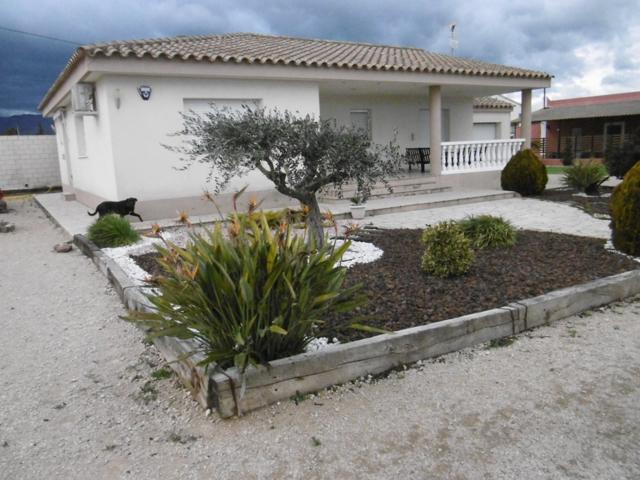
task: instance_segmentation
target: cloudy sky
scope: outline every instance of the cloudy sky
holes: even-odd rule
[[[459,43],[456,55],[546,71],[555,76],[549,98],[559,98],[635,90],[640,90],[640,14],[636,0],[485,0],[481,2],[465,0],[191,0],[0,0],[0,115],[34,112],[39,101],[64,66],[76,45],[10,32],[5,29],[20,30],[79,43],[178,35],[235,32],[251,32],[414,46],[441,53],[449,53],[449,24],[456,23]]]

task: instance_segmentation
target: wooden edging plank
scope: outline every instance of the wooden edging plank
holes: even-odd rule
[[[223,418],[250,411],[296,395],[317,391],[332,385],[344,383],[369,374],[375,375],[407,363],[438,356],[492,340],[508,336],[633,295],[640,293],[640,270],[635,270],[555,291],[534,298],[512,303],[507,306],[339,345],[274,361],[267,366],[249,367],[243,376],[234,367],[222,373],[212,373],[197,365],[202,357],[186,355],[197,347],[196,342],[169,337],[157,338],[154,343],[185,386],[190,389],[195,399],[205,408],[216,408]],[[140,286],[134,284],[116,263],[105,255],[82,235],[75,235],[74,242],[98,267],[114,286],[125,305],[131,310],[149,311],[152,307]]]

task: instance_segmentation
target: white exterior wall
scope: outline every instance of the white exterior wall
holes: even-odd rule
[[[335,119],[338,125],[350,125],[350,111],[365,109],[370,110],[371,120],[372,142],[380,144],[386,144],[394,138],[394,132],[397,131],[396,140],[401,149],[413,147],[421,147],[428,146],[428,96],[425,92],[425,97],[413,96],[381,95],[342,95],[320,94],[320,114],[322,119]],[[450,141],[471,140],[473,107],[472,98],[443,98],[443,110],[448,111]]]
[[[31,189],[56,186],[60,186],[61,182],[57,159],[57,151],[56,138],[51,135],[13,135],[11,136],[0,136],[0,189],[7,190],[14,190]]]
[[[105,90],[101,88],[102,82],[98,81],[96,85],[96,104],[99,115],[79,115],[72,112],[70,107],[56,119],[56,136],[58,137],[60,170],[65,187],[69,185],[76,189],[105,199],[114,200],[118,199],[118,193],[113,159],[109,116],[110,112]],[[79,138],[84,133],[85,154],[80,151],[81,139]],[[65,157],[68,155],[69,169]]]
[[[510,111],[487,111],[477,110],[473,112],[473,123],[489,123],[496,124],[496,139],[510,139]],[[472,139],[470,135],[469,140]]]
[[[106,76],[98,83],[98,95],[102,100],[97,121],[108,121],[117,183],[117,198],[122,199],[133,195],[142,201],[201,196],[204,189],[212,190],[212,185],[205,182],[209,170],[207,166],[197,164],[184,171],[175,170],[183,165],[177,154],[166,149],[161,144],[179,144],[179,138],[169,136],[181,128],[182,122],[179,112],[184,111],[184,99],[258,99],[265,108],[275,108],[319,116],[318,84],[308,82],[284,81],[211,79],[159,77],[146,78],[123,76]],[[250,192],[273,188],[271,182],[257,171],[244,177],[232,180],[226,191],[233,191],[248,184]],[[151,100],[143,101],[136,90],[141,85],[152,86]],[[120,109],[116,108],[116,95],[120,96]]]

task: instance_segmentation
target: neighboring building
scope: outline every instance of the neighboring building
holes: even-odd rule
[[[511,139],[511,117],[514,107],[513,103],[505,100],[499,96],[494,97],[483,97],[475,98],[473,102],[473,119],[472,140],[488,140]]]
[[[181,128],[180,110],[206,111],[212,104],[234,108],[246,103],[292,111],[367,128],[374,142],[383,144],[395,137],[401,147],[431,147],[431,177],[446,186],[498,187],[500,171],[512,154],[530,141],[531,89],[550,87],[551,76],[546,73],[431,53],[423,49],[249,34],[222,35],[181,37],[97,44],[78,48],[39,106],[45,116],[53,117],[60,144],[60,165],[65,194],[91,206],[105,199],[116,200],[132,196],[139,198],[139,210],[146,219],[173,216],[178,209],[200,214],[211,210],[209,204],[200,199],[208,172],[205,165],[195,165],[185,171],[175,171],[181,164],[177,155],[162,146],[178,140],[168,135]],[[525,134],[523,139],[474,141],[474,98],[521,91],[523,103]],[[260,173],[233,180],[220,200],[223,205],[233,191],[248,184],[250,190],[266,199],[264,206],[287,202]],[[484,122],[498,124],[493,138],[506,138],[502,119]]]
[[[625,93],[557,100],[548,100],[548,107],[533,112],[533,126],[539,125],[541,134],[532,133],[533,137],[546,137],[544,149],[547,158],[561,158],[563,153],[567,148],[571,149],[575,158],[602,158],[608,146],[617,146],[640,127],[640,92]]]

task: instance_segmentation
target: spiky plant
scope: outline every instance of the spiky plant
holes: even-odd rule
[[[88,239],[101,248],[110,248],[123,246],[135,243],[140,239],[140,235],[134,230],[128,220],[115,214],[111,214],[102,217],[95,221],[88,229]]]

